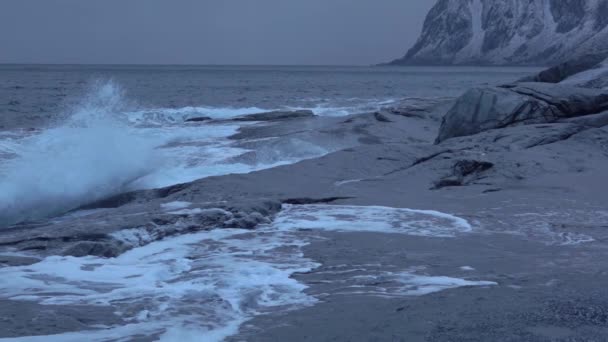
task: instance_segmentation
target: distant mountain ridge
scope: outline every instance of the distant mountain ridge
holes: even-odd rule
[[[560,63],[575,56],[598,52],[608,49],[608,0],[438,0],[426,17],[421,35],[416,43],[403,58],[395,60],[390,64],[421,65],[464,65],[468,64],[495,65],[544,65]]]

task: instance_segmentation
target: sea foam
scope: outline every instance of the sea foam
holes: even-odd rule
[[[88,331],[72,332],[49,336],[35,336],[4,339],[0,341],[106,341],[129,340],[137,336],[157,336],[162,341],[222,341],[225,337],[239,333],[239,326],[256,316],[272,312],[277,313],[313,305],[320,299],[306,292],[307,285],[294,278],[293,274],[314,272],[322,265],[304,255],[303,247],[319,237],[314,231],[361,232],[376,232],[446,238],[469,232],[473,229],[465,219],[439,212],[383,207],[306,205],[302,206],[285,206],[273,224],[253,230],[219,229],[178,236],[150,243],[131,250],[115,258],[52,256],[32,265],[0,268],[0,299],[31,301],[46,305],[112,306],[119,317],[125,320],[125,325],[105,327],[91,327]],[[335,295],[360,295],[386,297],[418,296],[464,286],[493,286],[495,282],[426,275],[423,267],[403,269],[397,266],[373,264],[359,265],[350,264],[327,267],[317,273],[324,278],[324,292],[332,287]],[[161,206],[162,210],[191,208],[195,204],[186,202],[168,202]],[[123,232],[124,239],[142,239],[135,231]]]

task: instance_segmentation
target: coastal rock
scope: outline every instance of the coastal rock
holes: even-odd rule
[[[597,90],[558,84],[538,83],[523,83],[519,84],[497,87],[477,88],[471,89],[458,99],[443,119],[436,142],[438,143],[450,138],[474,134],[488,130],[524,124],[550,123],[562,119],[600,113],[608,109],[608,92]]]
[[[577,73],[572,75],[560,82],[561,84],[574,85],[582,87],[608,90],[608,57],[598,64],[586,70]]]
[[[566,122],[572,123],[583,126],[597,128],[602,127],[608,125],[608,110],[602,113],[567,119],[561,121]]]
[[[306,118],[310,118],[316,116],[313,112],[309,110],[298,110],[294,111],[275,111],[260,113],[245,115],[236,117],[231,119],[233,121],[268,121],[285,120]]]
[[[374,115],[375,119],[380,122],[383,122],[388,123],[393,122],[384,115],[380,112],[375,112]]]
[[[403,58],[395,60],[391,64],[423,64],[427,65],[440,64],[468,65],[473,64],[506,65],[548,65],[562,62],[570,58],[606,50],[608,46],[608,0],[585,1],[575,0],[439,0],[427,15],[421,35],[416,43]]]
[[[470,160],[459,160],[453,165],[451,174],[443,178],[436,183],[433,189],[440,189],[446,187],[466,185],[481,178],[482,173],[492,168],[494,164],[486,161]]]
[[[591,54],[583,56],[579,58],[571,59],[565,62],[544,70],[537,74],[521,79],[520,82],[534,82],[557,83],[561,82],[572,76],[582,72],[587,71],[596,67],[601,63],[606,60],[608,54],[603,53],[601,54]]]
[[[203,116],[201,117],[195,117],[189,118],[183,121],[188,122],[202,122],[212,120],[212,118],[210,117]]]
[[[522,79],[518,82],[534,82],[557,83],[574,86],[599,89],[608,89],[608,51],[603,53],[591,54],[574,58],[550,68],[544,70],[537,74]]]
[[[11,255],[0,255],[0,267],[5,266],[25,266],[33,264],[39,262],[40,260],[39,258]]]
[[[229,228],[252,229],[262,224],[270,223],[273,217],[281,208],[280,201],[260,200],[235,201],[231,203],[212,203],[166,202],[161,199],[142,205],[135,204],[113,209],[100,209],[78,215],[67,215],[59,219],[39,224],[23,224],[3,229],[0,238],[0,246],[10,246],[11,251],[34,251],[42,257],[49,255],[62,255],[80,257],[90,255],[105,257],[115,257],[135,247],[139,247],[170,236],[219,228]],[[13,263],[16,261],[12,259],[4,263]],[[0,256],[0,264],[4,260]]]

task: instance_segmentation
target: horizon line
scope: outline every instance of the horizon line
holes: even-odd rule
[[[417,64],[405,65],[381,63],[375,64],[174,64],[152,63],[44,63],[0,62],[0,66],[114,66],[151,67],[160,67],[164,66],[175,67],[359,67],[363,68],[368,67],[380,67],[384,68],[389,67],[468,67],[491,68],[502,67],[527,68],[545,68],[548,66],[536,65],[474,65],[470,64],[462,65],[457,65]]]
[[[328,66],[337,67],[335,66],[354,67],[360,67],[377,66],[382,64],[286,64],[240,64],[230,63],[226,64],[212,63],[201,64],[193,63],[69,63],[43,62],[45,63],[37,62],[0,62],[0,65],[21,65],[62,66],[315,66],[319,67]]]

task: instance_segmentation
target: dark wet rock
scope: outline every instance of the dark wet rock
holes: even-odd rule
[[[391,109],[387,109],[387,111],[394,115],[398,115],[406,117],[423,119],[426,117],[427,111],[423,109],[413,108],[389,108]]]
[[[447,177],[442,179],[435,183],[433,189],[439,189],[443,188],[448,187],[462,186],[462,179],[461,179],[457,177]]]
[[[75,209],[75,211],[82,210],[100,209],[111,208],[116,208],[128,203],[136,199],[136,195],[133,191],[128,193],[124,193],[112,196],[87,204]]]
[[[484,193],[489,193],[498,192],[502,190],[501,188],[490,188],[492,189],[487,189],[482,192]]]
[[[203,116],[201,117],[195,117],[189,118],[183,121],[188,122],[202,122],[212,120],[212,118],[211,117]]]
[[[351,197],[329,197],[327,198],[292,198],[283,200],[282,202],[286,204],[298,205],[313,204],[326,204],[335,202],[341,200],[345,200],[353,198]]]
[[[412,118],[424,120],[427,119],[435,121],[440,119],[442,115],[449,106],[453,100],[452,98],[437,98],[433,99],[409,98],[395,105],[387,107],[381,109],[378,113],[389,118],[392,116],[399,116],[407,118]]]
[[[70,246],[61,253],[66,256],[82,257],[90,255],[104,257],[115,257],[130,249],[127,245],[113,241],[80,241]]]
[[[599,113],[608,110],[608,92],[594,89],[589,89],[564,85],[541,83],[521,83],[521,84],[498,87],[476,88],[470,90],[457,100],[453,107],[448,111],[443,120],[436,143],[454,137],[475,134],[486,130],[526,124],[551,123],[563,119]]]
[[[488,170],[494,166],[494,164],[486,161],[470,160],[460,160],[453,165],[453,170],[454,174],[460,177],[465,177],[469,176],[473,174],[478,174]]]
[[[435,183],[434,189],[440,189],[446,187],[461,186],[469,184],[482,178],[482,174],[493,167],[493,163],[485,161],[471,160],[458,160],[453,166],[450,175],[443,178]]]
[[[270,223],[273,217],[282,208],[279,201],[260,200],[237,201],[230,203],[189,204],[186,208],[172,210],[159,208],[163,202],[161,197],[156,202],[113,210],[95,210],[77,215],[67,215],[59,220],[33,225],[18,225],[0,231],[0,247],[9,246],[16,251],[29,251],[43,256],[55,254],[75,256],[77,257],[89,255],[104,257],[114,257],[132,248],[144,245],[174,235],[219,228],[231,228],[252,229],[261,224]]]
[[[25,266],[33,264],[38,262],[41,260],[38,258],[25,256],[7,255],[0,255],[0,266]]]
[[[374,115],[375,119],[380,122],[383,122],[388,123],[392,122],[392,121],[380,112],[375,112]]]
[[[306,118],[310,118],[316,116],[313,112],[309,110],[298,110],[294,111],[276,111],[260,113],[252,114],[237,117],[230,119],[233,121],[268,121],[285,120]]]

